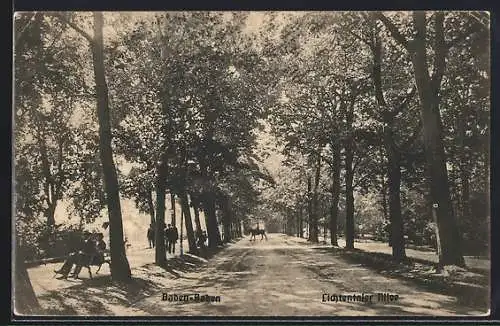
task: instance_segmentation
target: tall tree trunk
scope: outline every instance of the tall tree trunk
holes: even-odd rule
[[[220,242],[220,234],[219,234],[217,218],[216,214],[215,201],[214,194],[210,192],[203,193],[203,203],[206,219],[207,217],[207,223],[208,245],[211,248],[216,248]]]
[[[172,212],[171,215],[171,223],[173,226],[176,225],[176,211],[175,206],[176,208],[175,201],[175,195],[172,191],[170,195],[171,205]]]
[[[166,181],[167,173],[166,158],[166,154],[163,152],[161,160],[159,168],[158,166],[156,185],[156,213],[155,236],[155,264],[162,267],[166,266],[167,262],[166,250],[165,245],[165,228],[166,192]]]
[[[15,258],[15,276],[12,299],[13,298],[14,313],[21,315],[32,315],[41,313],[41,308],[34,292],[25,263],[25,255],[19,243],[19,236],[16,239],[16,249],[14,253]]]
[[[385,180],[385,176],[383,173],[381,176],[381,195],[382,207],[382,211],[384,219],[385,222],[389,219],[387,203],[387,185]],[[380,149],[381,153],[381,157],[384,158],[384,153],[383,155],[384,147],[385,146],[381,146]]]
[[[458,132],[460,151],[459,159],[460,179],[460,213],[463,222],[470,216],[470,187],[469,185],[470,173],[468,170],[469,161],[467,157],[465,142],[466,138],[466,116],[467,112],[466,110],[462,110],[459,115],[458,122]]]
[[[352,130],[354,117],[354,100],[352,100],[347,113],[347,126],[349,134],[347,137],[345,144],[345,167],[346,211],[345,231],[346,243],[346,248],[350,249],[354,249],[354,238],[355,234],[354,223],[354,204],[353,183],[354,171],[353,167],[354,149]]]
[[[340,195],[341,188],[340,179],[340,165],[341,161],[340,152],[340,144],[336,141],[332,141],[331,145],[333,154],[332,177],[332,199],[330,213],[330,222],[329,220],[330,233],[331,245],[338,246],[337,232],[338,214],[339,210],[338,207]]]
[[[318,238],[319,232],[318,225],[319,213],[318,188],[319,188],[321,165],[321,159],[320,150],[318,150],[316,165],[315,176],[315,182],[313,192],[313,203],[312,212],[313,212],[310,226],[312,230],[311,229],[309,240],[312,242],[316,243],[320,240]]]
[[[350,249],[354,249],[354,206],[353,183],[353,174],[354,174],[352,166],[353,156],[352,150],[346,152],[346,157],[345,161],[346,165],[346,219],[345,231],[346,243],[346,248]]]
[[[181,199],[181,203],[183,210],[187,236],[188,240],[189,250],[190,253],[197,253],[196,241],[194,232],[193,227],[191,216],[189,204],[188,197],[187,193],[184,190],[180,195]]]
[[[199,214],[199,208],[198,197],[191,196],[191,202],[193,207],[194,213],[196,230],[202,230]]]
[[[224,236],[223,242],[226,243],[231,241],[231,233],[230,226],[232,217],[231,214],[229,205],[229,200],[226,196],[222,195],[219,199],[220,207],[222,211],[222,220]]]
[[[303,218],[303,210],[302,205],[299,205],[299,230],[298,237],[303,238],[304,236]]]
[[[112,136],[109,110],[108,91],[105,76],[103,45],[103,14],[100,12],[94,12],[94,40],[92,48],[93,61],[97,98],[97,113],[99,125],[99,148],[104,178],[104,184],[106,195],[108,209],[110,236],[110,246],[111,262],[110,266],[112,278],[118,281],[128,281],[132,278],[129,264],[125,252],[123,229],[121,209],[119,193],[119,188],[112,150]]]
[[[390,236],[390,244],[392,247],[392,255],[397,260],[403,260],[405,256],[405,249],[403,223],[401,211],[400,188],[401,181],[400,154],[394,140],[394,134],[392,128],[397,111],[389,108],[383,94],[382,83],[382,71],[381,69],[383,60],[382,55],[382,44],[378,34],[376,24],[373,24],[374,34],[372,46],[373,60],[373,72],[372,76],[375,90],[375,97],[384,122],[384,133],[383,137],[385,150],[387,159],[387,172],[388,180],[389,202]]]
[[[153,200],[153,193],[152,191],[148,191],[148,199],[147,197],[148,204],[148,208],[151,220],[151,224],[155,225],[155,210]]]
[[[416,32],[413,47],[412,60],[414,73],[421,106],[421,111],[423,126],[425,155],[430,179],[430,192],[433,203],[437,205],[437,222],[442,251],[439,259],[440,265],[452,265],[465,266],[461,246],[461,239],[453,210],[447,173],[442,131],[442,124],[440,114],[440,96],[439,91],[446,64],[447,45],[445,43],[443,26],[444,16],[442,12],[435,13],[434,72],[432,78],[428,75],[427,48],[426,44],[427,30],[426,12],[417,11],[413,13]]]
[[[313,231],[311,231],[311,226],[314,225],[314,201],[312,189],[312,176],[308,176],[307,186],[308,196],[308,240],[312,242],[312,233],[314,233],[314,229],[313,227]]]
[[[404,259],[406,255],[405,252],[404,233],[401,209],[400,188],[401,182],[400,155],[394,145],[392,132],[389,127],[386,129],[385,142],[388,157],[387,164],[388,184],[389,196],[389,213],[391,229],[390,234],[391,238],[392,254],[395,259],[400,261]]]

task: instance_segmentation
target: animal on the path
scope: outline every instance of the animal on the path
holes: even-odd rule
[[[254,229],[250,229],[250,233],[251,235],[250,240],[256,240],[256,235],[261,235],[261,240],[263,240],[265,238],[267,241],[267,236],[265,230],[258,227]]]

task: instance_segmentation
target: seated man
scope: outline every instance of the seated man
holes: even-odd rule
[[[87,231],[83,232],[82,242],[79,246],[78,250],[69,254],[67,258],[62,267],[58,270],[53,271],[57,274],[61,274],[60,279],[66,278],[70,272],[73,266],[78,264],[81,259],[82,255],[85,251],[88,251],[91,245],[94,246],[93,242],[91,238],[91,233]]]
[[[78,253],[79,255],[76,265],[75,269],[72,276],[77,279],[83,266],[88,266],[92,264],[100,258],[100,253],[98,249],[98,243],[102,247],[103,242],[105,247],[106,245],[102,240],[105,236],[101,233],[97,233],[90,237],[89,241],[86,242],[82,250]],[[102,256],[104,262],[104,252]]]

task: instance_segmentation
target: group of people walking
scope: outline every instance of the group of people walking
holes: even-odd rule
[[[66,279],[75,265],[72,275],[73,277],[77,278],[83,266],[96,265],[102,264],[104,261],[104,256],[106,248],[106,244],[104,241],[104,237],[103,233],[91,233],[87,231],[84,231],[80,242],[75,251],[71,252],[60,269],[53,271],[57,274],[60,274],[59,279]]]
[[[178,228],[174,225],[169,224],[163,228],[163,232],[165,240],[165,246],[168,253],[175,254],[175,246],[179,238]],[[208,237],[206,231],[202,231],[201,229],[197,229],[196,234],[197,241],[196,242],[197,247],[203,248],[207,245],[205,243]],[[151,223],[147,231],[147,236],[148,240],[149,248],[155,248],[155,224]]]
[[[163,233],[165,242],[165,246],[168,252],[172,254],[175,253],[175,246],[179,238],[178,228],[174,225],[168,224],[163,229]],[[155,226],[152,222],[148,228],[147,235],[149,246],[149,248],[155,248]]]

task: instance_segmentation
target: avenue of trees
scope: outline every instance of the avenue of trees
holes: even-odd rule
[[[308,239],[317,243],[319,235],[329,228],[331,245],[337,245],[337,233],[345,234],[346,248],[353,248],[356,235],[371,233],[388,240],[395,259],[405,259],[405,240],[420,244],[434,244],[440,248],[440,264],[464,265],[463,253],[485,252],[488,246],[489,220],[489,19],[487,13],[451,12],[416,12],[410,13],[350,12],[332,14],[312,13],[291,17],[281,30],[280,42],[269,42],[266,51],[276,54],[276,65],[282,68],[278,99],[270,113],[271,126],[282,147],[288,170],[276,179],[277,184],[291,183],[268,195],[273,207],[283,215],[286,233],[302,236],[307,221]]]
[[[124,14],[38,12],[15,15],[14,81],[15,253],[17,311],[29,312],[36,302],[24,261],[41,250],[50,256],[60,226],[55,222],[55,211],[63,201],[71,204],[68,218],[76,218],[81,228],[104,212],[108,217],[112,280],[127,281],[132,277],[125,249],[120,198],[132,199],[140,211],[148,214],[156,229],[155,264],[168,265],[162,233],[165,223],[174,223],[181,216],[166,216],[167,202],[180,204],[190,252],[196,254],[195,233],[205,225],[210,249],[242,236],[242,225],[253,226],[256,216],[287,233],[303,237],[305,229],[312,243],[328,234],[332,245],[338,245],[337,236],[344,235],[347,248],[354,249],[357,235],[367,233],[378,235],[391,245],[395,259],[405,259],[405,241],[423,244],[437,242],[441,264],[464,265],[463,255],[468,249],[483,250],[487,243],[489,228],[489,16],[478,12],[415,12],[261,13],[262,25],[258,32],[248,30],[247,17],[256,13],[188,12]],[[261,163],[269,153],[258,146],[258,137],[264,133],[275,139],[284,159],[280,173],[269,173]],[[132,166],[126,174],[119,162]]]
[[[109,218],[111,266],[111,277],[117,281],[130,281],[131,273],[125,252],[120,196],[133,199],[139,209],[151,215],[151,222],[156,225],[156,263],[163,267],[167,262],[162,232],[165,224],[172,222],[165,217],[165,200],[181,203],[190,252],[196,253],[195,232],[201,228],[199,211],[205,212],[209,248],[213,248],[242,235],[241,225],[256,205],[258,193],[255,184],[273,181],[258,163],[259,158],[254,152],[256,133],[271,94],[267,92],[267,67],[250,43],[251,39],[242,32],[247,14],[201,13],[179,13],[151,14],[137,17],[130,15],[104,15],[100,13],[32,13],[16,15],[15,82],[15,133],[16,285],[18,312],[33,306],[29,299],[32,291],[24,264],[29,249],[50,249],[57,232],[54,215],[57,205],[65,199],[71,202],[72,214],[80,218],[81,226],[93,221],[104,208]],[[118,158],[133,166],[129,173],[123,173],[115,162]],[[109,30],[114,23],[118,28]]]

